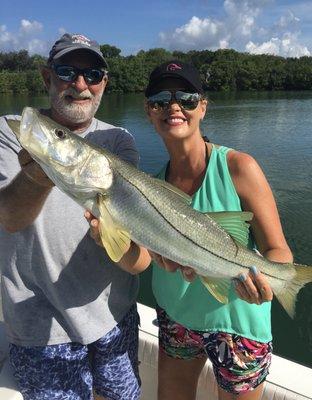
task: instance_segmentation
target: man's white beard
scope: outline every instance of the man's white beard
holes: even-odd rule
[[[79,93],[73,88],[68,88],[62,92],[58,92],[52,81],[49,89],[49,93],[52,107],[61,117],[70,122],[74,124],[87,122],[93,118],[100,104],[103,91],[95,96],[87,89],[84,91]],[[69,95],[74,98],[79,99],[79,98],[84,99],[88,98],[92,100],[86,104],[77,104],[66,102],[68,101],[64,98]]]

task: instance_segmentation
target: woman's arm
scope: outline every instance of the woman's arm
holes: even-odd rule
[[[228,155],[228,164],[230,173],[237,192],[241,200],[242,210],[253,212],[253,218],[251,222],[251,229],[260,253],[269,260],[284,263],[289,263],[293,262],[293,256],[284,236],[276,204],[272,191],[266,178],[260,167],[253,157],[247,154],[235,151],[231,151]],[[272,291],[265,277],[254,269],[246,276],[241,276],[241,281],[238,281],[236,286],[238,294],[245,300],[251,302],[260,303],[271,300],[273,296]]]

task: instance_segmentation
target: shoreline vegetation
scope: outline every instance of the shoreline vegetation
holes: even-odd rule
[[[230,49],[221,49],[214,51],[207,50],[183,52],[179,51],[171,52],[162,48],[155,48],[147,51],[141,50],[136,55],[120,56],[121,50],[108,44],[101,45],[101,50],[109,65],[109,83],[106,92],[130,93],[143,92],[148,80],[148,75],[156,65],[171,59],[176,59],[194,64],[200,72],[205,91],[263,91],[286,90],[312,90],[312,57],[305,56],[300,58],[285,58],[266,54],[258,55],[243,53]],[[46,64],[46,58],[39,55],[30,56],[25,49],[17,52],[0,53],[0,93],[44,93],[45,89],[39,71],[40,66]]]

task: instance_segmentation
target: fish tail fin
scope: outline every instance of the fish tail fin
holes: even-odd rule
[[[286,311],[291,318],[294,318],[295,312],[295,307],[298,293],[307,283],[312,282],[312,266],[303,265],[297,264],[293,264],[295,268],[296,274],[291,280],[287,282],[286,287],[283,288],[283,290],[277,293],[274,293],[279,301]]]

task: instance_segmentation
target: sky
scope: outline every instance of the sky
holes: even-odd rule
[[[216,50],[220,48],[231,48],[238,51],[256,54],[272,54],[287,57],[312,56],[312,0],[151,0],[106,1],[102,0],[52,0],[48,1],[22,0],[1,0],[0,13],[0,52],[17,51],[25,49],[31,54],[40,54],[46,57],[51,46],[64,32],[79,33],[96,40],[101,44],[109,44],[121,49],[121,55],[134,55],[139,51],[159,47],[169,50],[180,50],[186,52],[190,50]]]

